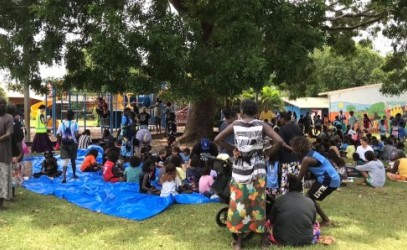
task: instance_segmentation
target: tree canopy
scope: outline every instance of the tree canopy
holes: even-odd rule
[[[311,74],[307,80],[307,88],[305,92],[307,96],[316,96],[322,92],[367,85],[367,84],[382,83],[386,77],[386,73],[382,69],[386,59],[376,52],[375,52],[368,46],[363,46],[358,45],[352,54],[338,54],[333,48],[325,46],[321,49],[315,50],[311,57],[313,62]]]
[[[398,93],[407,89],[407,65],[406,21],[407,3],[403,0],[360,1],[354,0],[324,0],[306,1],[256,0],[246,1],[144,0],[1,0],[0,17],[0,67],[9,69],[12,77],[22,84],[41,90],[41,81],[38,64],[59,63],[63,58],[68,72],[64,80],[64,88],[71,88],[117,92],[129,90],[141,93],[155,93],[162,90],[171,92],[172,96],[192,101],[197,108],[192,110],[211,121],[214,116],[213,100],[237,96],[244,90],[251,87],[258,92],[272,78],[274,84],[285,84],[291,90],[306,90],[313,68],[311,53],[317,48],[328,45],[339,54],[350,54],[358,51],[352,38],[362,29],[373,27],[369,31],[373,33],[382,30],[384,35],[393,40],[394,53],[386,61],[382,69],[386,72],[384,91]],[[210,133],[211,122],[202,125],[207,129],[197,129],[204,134]],[[186,134],[193,128],[187,125]],[[192,137],[201,136],[195,133]],[[191,122],[192,126],[199,124]]]

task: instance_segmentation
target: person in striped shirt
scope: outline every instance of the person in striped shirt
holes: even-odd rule
[[[89,129],[86,129],[79,138],[78,145],[78,149],[87,149],[88,146],[92,144],[91,137],[90,139],[90,134],[91,134]]]

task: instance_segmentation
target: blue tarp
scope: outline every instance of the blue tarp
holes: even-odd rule
[[[66,200],[81,207],[97,212],[124,218],[139,220],[143,220],[156,215],[163,211],[176,202],[182,204],[197,204],[213,202],[217,202],[219,200],[209,199],[202,195],[197,193],[189,194],[181,194],[164,198],[154,195],[142,194],[138,192],[139,188],[139,184],[121,182],[117,183],[108,183],[104,181],[100,173],[81,173],[80,166],[86,154],[90,148],[86,150],[78,150],[78,157],[76,162],[78,179],[73,179],[70,165],[68,169],[67,183],[61,184],[62,177],[51,179],[44,175],[39,178],[34,178],[24,181],[23,187],[33,192],[45,195],[53,195]],[[32,165],[33,173],[40,172],[43,156],[31,156],[25,158],[24,161],[31,161]],[[101,148],[97,146],[90,146],[103,153]],[[61,164],[59,155],[56,155],[59,165],[61,171]],[[99,153],[98,162],[102,162],[101,153]]]

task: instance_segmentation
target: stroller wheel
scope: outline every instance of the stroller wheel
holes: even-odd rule
[[[253,239],[254,233],[255,232],[251,232],[247,233],[242,233],[242,241],[250,240],[252,237]],[[234,240],[237,240],[238,238],[238,234],[234,233],[232,233],[232,236]]]
[[[226,226],[227,218],[228,207],[223,207],[225,208],[220,209],[217,214],[216,217],[216,222],[220,227],[224,227]]]

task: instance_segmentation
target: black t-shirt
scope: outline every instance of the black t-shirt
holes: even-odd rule
[[[43,168],[43,171],[47,174],[52,174],[57,172],[58,168],[57,162],[56,158],[53,158],[52,160],[48,162],[47,160],[44,160],[42,164]]]
[[[202,150],[202,148],[201,143],[199,143],[195,144],[191,152],[191,157],[196,157],[200,158],[200,154],[203,153],[208,153],[212,155],[213,156],[217,156],[218,154],[218,149],[216,145],[212,142],[210,142],[209,150]]]
[[[148,127],[149,123],[149,119],[151,118],[150,114],[149,114],[145,112],[141,112],[139,115],[139,121],[140,125],[147,125]]]
[[[313,201],[309,198],[304,196],[301,192],[290,192],[285,195],[279,197],[274,204],[270,215],[273,223],[273,234],[277,241],[285,245],[298,246],[311,244],[313,239],[313,224],[316,218],[316,209]]]
[[[297,124],[292,123],[288,123],[280,127],[279,134],[284,141],[285,143],[289,145],[290,140],[296,136],[303,136],[303,134],[300,128]],[[299,161],[298,157],[292,152],[287,149],[283,148],[282,148],[280,156],[280,162],[283,163],[288,163],[292,162]]]

